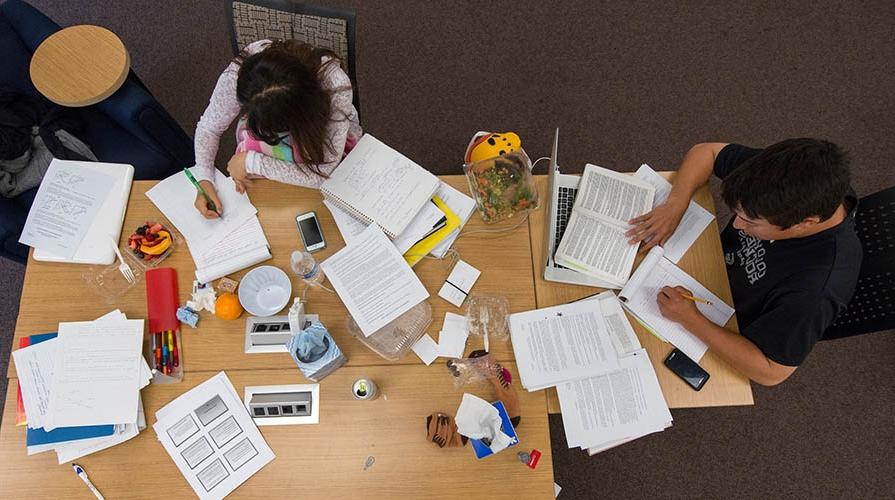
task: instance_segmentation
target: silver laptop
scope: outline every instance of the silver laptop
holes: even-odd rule
[[[555,132],[548,172],[548,222],[545,227],[545,248],[546,261],[544,273],[544,279],[548,281],[599,287],[605,287],[606,283],[597,278],[589,276],[557,264],[554,260],[554,255],[565,231],[570,217],[580,181],[580,176],[574,175],[565,175],[560,173],[557,156],[559,128]]]

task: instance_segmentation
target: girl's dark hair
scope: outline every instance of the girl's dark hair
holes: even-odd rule
[[[331,96],[321,85],[318,75],[331,64],[341,64],[338,56],[330,50],[316,47],[296,40],[273,41],[261,52],[250,55],[244,52],[235,60],[240,66],[238,73],[236,94],[248,127],[255,137],[272,145],[280,144],[282,134],[287,133],[292,137],[294,158],[298,161],[298,156],[316,174],[324,176],[315,165],[324,162],[325,148],[335,154],[334,147],[326,133],[326,128],[331,118]],[[320,59],[326,56],[332,58],[324,63]]]
[[[785,229],[797,224],[808,217],[817,216],[823,221],[829,219],[852,190],[850,182],[850,163],[848,154],[836,145],[828,141],[806,138],[786,140],[768,147],[739,166],[724,179],[722,187],[722,197],[729,207],[742,210],[749,218],[764,218],[773,224]]]

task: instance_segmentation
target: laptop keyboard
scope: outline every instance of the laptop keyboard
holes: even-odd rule
[[[560,187],[558,191],[556,228],[554,238],[554,250],[558,247],[567,226],[578,190],[575,188]],[[562,269],[567,269],[567,268],[554,262],[554,267]]]

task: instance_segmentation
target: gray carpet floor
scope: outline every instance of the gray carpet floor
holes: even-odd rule
[[[596,2],[351,1],[320,2],[357,9],[358,16],[357,70],[363,128],[436,173],[458,173],[465,145],[475,130],[517,131],[531,156],[547,155],[554,126],[561,127],[560,161],[566,172],[580,172],[587,162],[629,172],[645,161],[658,170],[674,169],[689,146],[700,141],[732,141],[760,147],[790,136],[813,136],[831,139],[852,152],[855,190],[862,196],[895,184],[895,172],[890,158],[895,147],[895,71],[895,2]],[[593,457],[567,449],[560,416],[550,417],[556,481],[563,487],[560,499],[696,497],[711,498],[891,498],[892,459],[895,362],[895,335],[892,331],[820,344],[791,379],[776,388],[755,387],[755,407],[673,410],[674,427]],[[130,50],[134,69],[190,135],[230,54],[225,1],[106,2],[78,0],[34,0],[34,4],[62,25],[93,23],[115,30]],[[0,362],[5,363],[17,308],[22,269],[3,262],[0,281],[7,295],[0,308]],[[222,143],[219,165],[223,165],[234,143],[228,134]]]

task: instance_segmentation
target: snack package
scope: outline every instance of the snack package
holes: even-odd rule
[[[538,208],[538,193],[531,174],[531,161],[523,149],[520,148],[514,151],[476,162],[464,164],[464,170],[474,199],[485,223],[496,223],[507,219],[521,213]]]

